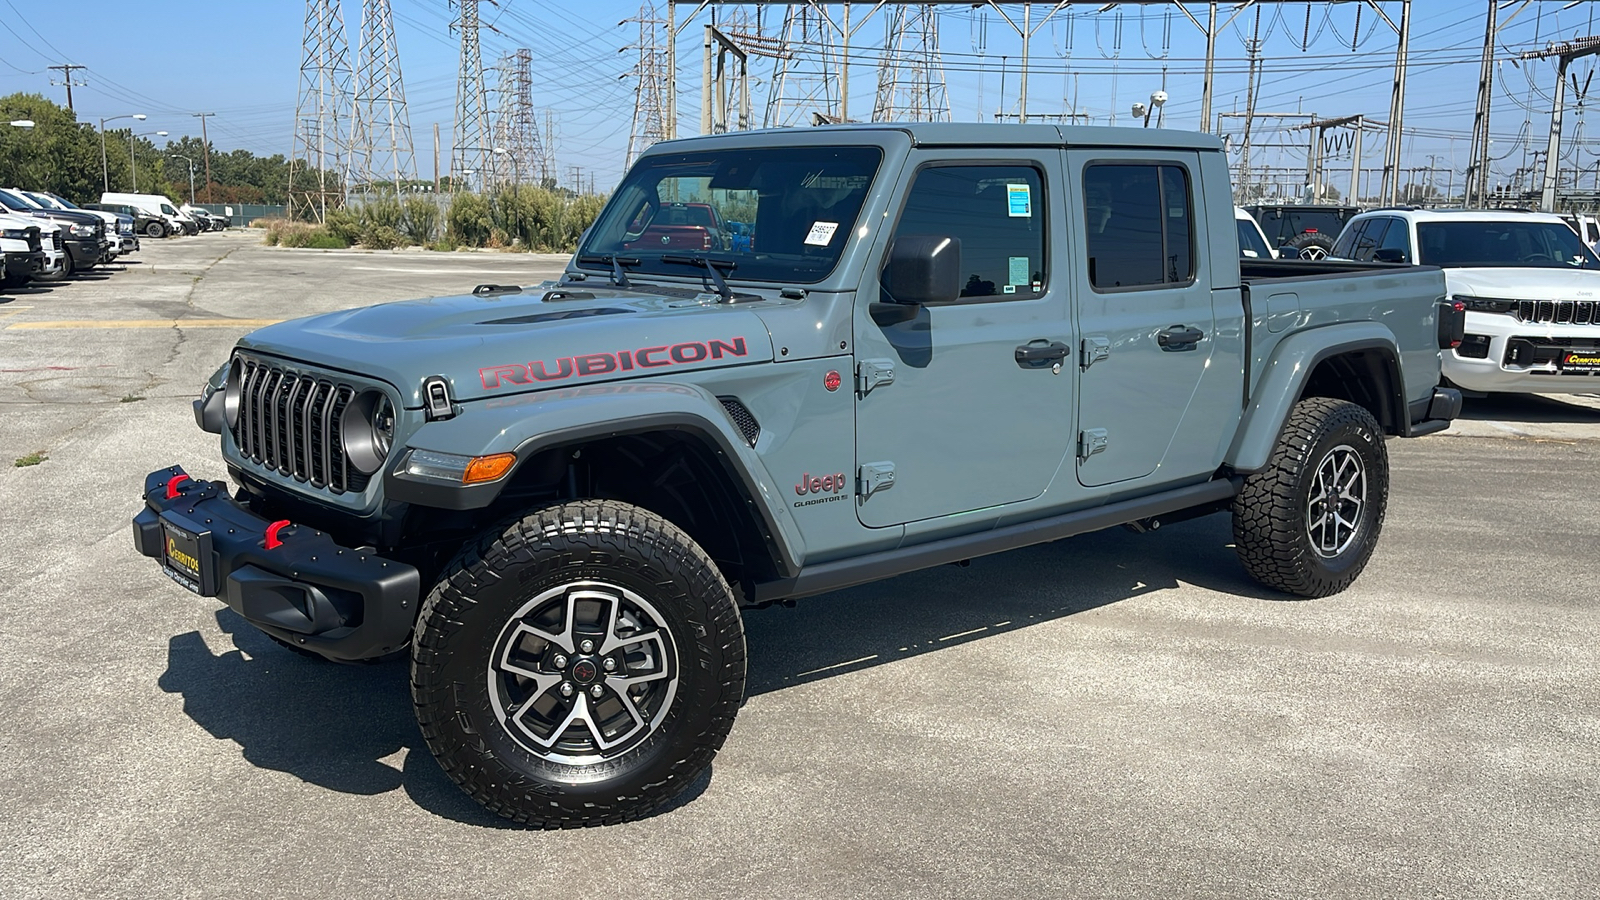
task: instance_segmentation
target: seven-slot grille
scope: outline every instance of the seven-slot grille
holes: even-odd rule
[[[56,250],[61,250],[63,245],[63,240],[61,230],[57,230],[52,233],[52,248]]]
[[[292,371],[268,362],[242,355],[238,356],[240,388],[238,418],[232,432],[242,456],[266,469],[335,493],[364,490],[370,478],[348,464],[342,440],[342,414],[359,391],[351,386],[307,373]]]
[[[1594,301],[1519,301],[1517,315],[1519,321],[1530,323],[1574,324],[1600,324],[1600,302]]]

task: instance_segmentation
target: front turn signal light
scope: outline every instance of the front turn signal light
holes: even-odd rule
[[[469,462],[462,477],[462,483],[469,485],[496,481],[512,469],[518,457],[513,453],[501,453],[491,455],[476,457]]]

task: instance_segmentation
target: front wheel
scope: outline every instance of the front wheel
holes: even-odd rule
[[[1308,398],[1295,404],[1265,469],[1247,478],[1233,505],[1233,529],[1238,555],[1250,575],[1267,586],[1302,597],[1325,597],[1346,589],[1364,569],[1376,545],[1386,511],[1389,471],[1382,431],[1369,411],[1353,403],[1327,398]]]
[[[412,693],[422,734],[444,771],[477,802],[502,817],[545,829],[614,823],[646,816],[685,790],[707,769],[730,730],[745,687],[745,644],[739,612],[731,590],[708,556],[684,532],[652,513],[617,501],[582,501],[544,508],[482,538],[459,553],[421,608],[413,650]]]
[[[151,221],[145,227],[145,234],[152,238],[162,238],[166,236],[166,228],[161,222]]]

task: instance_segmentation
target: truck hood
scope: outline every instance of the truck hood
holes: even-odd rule
[[[1448,268],[1444,270],[1449,293],[1498,299],[1521,300],[1571,300],[1600,299],[1600,270],[1585,270],[1523,267],[1522,268]]]
[[[762,320],[744,304],[733,306],[716,302],[716,297],[691,290],[667,289],[660,294],[567,284],[560,288],[540,287],[517,293],[451,296],[383,304],[287,321],[252,332],[240,340],[238,347],[382,380],[399,388],[404,406],[421,407],[421,382],[430,375],[445,377],[457,401],[496,397],[543,389],[632,378],[669,376],[687,371],[770,361],[773,357],[771,338]]]

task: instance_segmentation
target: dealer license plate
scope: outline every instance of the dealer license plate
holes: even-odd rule
[[[1563,357],[1560,367],[1561,374],[1582,375],[1600,374],[1600,349],[1591,351],[1567,351]]]
[[[165,570],[172,579],[196,593],[202,593],[202,584],[207,583],[206,568],[208,561],[204,559],[199,536],[174,524],[163,516],[161,523],[163,534],[163,554]]]

